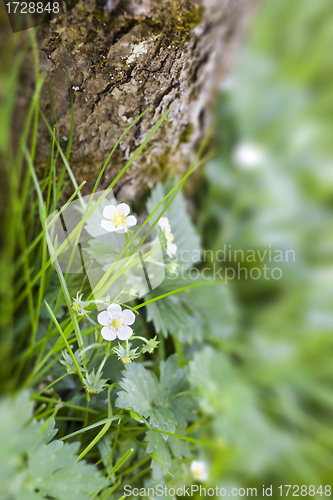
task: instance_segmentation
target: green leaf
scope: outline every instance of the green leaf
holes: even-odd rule
[[[179,364],[178,357],[176,354],[172,354],[166,361],[162,361],[160,365],[160,382],[164,401],[168,401],[175,395],[179,392],[183,390],[186,383],[183,370],[178,368]]]
[[[80,444],[76,443],[69,444],[65,446],[63,442],[59,441],[54,441],[46,445],[39,447],[35,453],[33,453],[29,461],[28,468],[28,474],[33,477],[44,478],[48,477],[54,473],[58,468],[61,463],[61,467],[69,466],[73,461],[73,455],[78,451]]]
[[[111,243],[106,241],[101,241],[96,238],[95,240],[90,240],[88,246],[84,248],[85,252],[86,252],[96,261],[101,264],[105,264],[112,263],[118,258],[121,248],[115,249]]]
[[[149,417],[151,410],[151,403],[156,399],[158,383],[156,377],[153,373],[147,370],[141,365],[133,363],[127,365],[124,373],[125,377],[121,380],[119,384],[123,391],[119,392],[116,401],[116,405],[117,407],[134,411],[138,413],[145,418]]]
[[[45,494],[60,500],[86,500],[94,493],[106,485],[106,480],[101,478],[95,467],[84,462],[80,461],[58,470],[51,476],[47,478],[38,484],[38,488]]]
[[[41,498],[44,498],[38,493],[36,493],[27,489],[28,488],[25,488],[21,490],[16,498],[16,500],[41,500]]]
[[[0,491],[4,498],[17,498],[23,500],[34,500],[51,497],[56,500],[88,500],[92,494],[97,492],[106,485],[106,480],[101,477],[97,469],[83,461],[78,462],[76,453],[80,445],[79,443],[65,444],[58,440],[50,441],[56,432],[53,420],[46,427],[43,421],[31,421],[32,411],[28,392],[18,393],[14,398],[7,397],[0,400],[0,413],[1,417],[0,436],[1,445],[0,450]],[[38,495],[33,491],[39,491]]]
[[[190,444],[186,441],[173,436],[169,436],[168,443],[169,446],[173,454],[176,458],[182,459],[185,457],[191,457],[191,453],[189,445]],[[186,433],[182,430],[177,429],[177,434],[186,436]]]
[[[195,341],[200,342],[204,339],[224,339],[230,337],[236,329],[238,320],[235,306],[229,288],[222,283],[194,280],[187,275],[182,275],[174,279],[170,277],[164,280],[163,284],[144,298],[147,300],[192,285],[191,288],[146,305],[148,321],[153,321],[156,332],[162,332],[166,338],[169,334],[191,343]]]
[[[155,330],[158,333],[162,332],[163,336],[166,337],[170,334],[183,340],[185,339],[190,343],[194,341],[200,341],[201,339],[200,317],[193,311],[189,310],[185,301],[181,297],[175,296],[167,297],[157,302],[153,303],[147,305],[147,320],[153,322]],[[157,289],[160,294],[161,292],[161,287]],[[156,291],[154,295],[156,296]]]
[[[177,423],[173,414],[169,409],[162,406],[157,406],[152,409],[150,416],[150,424],[153,430],[155,428],[169,432],[175,432],[175,428]],[[162,435],[163,439],[167,440],[168,436],[166,435]]]
[[[147,431],[145,439],[148,442],[147,449],[146,448],[147,453],[153,453],[157,456],[157,460],[152,459],[151,465],[153,477],[155,480],[159,480],[163,478],[165,474],[165,469],[169,469],[171,465],[171,458],[170,453],[166,444],[161,435],[156,432],[152,431]],[[160,463],[159,465],[158,460],[161,459]]]
[[[178,368],[179,364],[178,357],[175,353],[165,362],[161,362],[160,367],[160,383],[154,374],[139,364],[128,364],[123,372],[124,377],[119,384],[123,391],[118,392],[118,396],[115,403],[117,407],[129,410],[136,413],[145,418],[150,418],[149,422],[152,428],[158,428],[170,432],[174,432],[175,425],[180,422],[183,426],[189,420],[194,418],[193,411],[195,404],[189,393],[183,394],[189,387],[183,370]]]
[[[186,295],[186,299],[191,309],[195,310],[200,319],[200,323],[203,336],[206,340],[217,339],[222,339],[229,338],[235,331],[238,325],[237,311],[229,288],[222,283],[217,283],[203,288],[199,287],[191,289]]]
[[[193,396],[189,393],[187,393],[175,398],[169,406],[170,411],[172,412],[176,419],[179,425],[186,425],[188,421],[192,421],[195,420],[197,412],[197,402],[193,398]]]
[[[154,374],[141,365],[133,364],[127,365],[123,373],[123,378],[119,385],[125,390],[118,392],[118,397],[115,402],[116,406],[130,410],[132,416],[134,412],[145,418],[149,418],[149,425],[151,429],[147,433],[148,446],[147,453],[154,452],[169,464],[170,455],[167,447],[163,443],[173,437],[172,445],[175,456],[188,456],[188,448],[180,444],[178,448],[174,440],[179,438],[168,435],[168,433],[174,434],[177,425],[186,426],[188,421],[196,418],[195,410],[197,405],[189,391],[189,384],[185,376],[184,370],[179,368],[178,355],[174,354],[160,364],[160,379],[159,383]],[[166,472],[163,468],[165,464],[152,463],[154,477],[161,478]],[[159,434],[153,429],[166,432]]]

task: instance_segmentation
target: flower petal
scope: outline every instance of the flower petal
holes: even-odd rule
[[[116,211],[118,209],[113,205],[109,205],[105,207],[103,211],[103,217],[105,217],[107,219],[111,219]]]
[[[122,215],[127,216],[130,212],[130,208],[126,203],[122,203],[118,205],[117,206],[117,211],[119,211]]]
[[[132,328],[131,328],[128,326],[123,326],[118,332],[118,338],[121,340],[128,340],[131,336],[133,332]]]
[[[162,231],[167,233],[167,234],[171,232],[171,229],[168,218],[166,217],[161,217],[158,222],[158,224]]]
[[[175,255],[177,251],[177,247],[176,244],[172,244],[168,242],[167,245],[166,251],[167,255],[171,258]]]
[[[135,315],[131,310],[127,309],[126,309],[122,312],[122,316],[125,321],[126,324],[128,325],[132,325],[135,321]]]
[[[107,311],[102,311],[104,312],[99,313],[97,317],[97,320],[101,325],[106,326],[110,324],[111,323],[111,319]]]
[[[103,220],[101,222],[101,227],[106,230],[106,231],[111,232],[115,231],[115,226],[111,221]]]
[[[135,216],[131,215],[126,218],[125,223],[126,227],[131,227],[137,224],[137,220]]]
[[[102,311],[102,312],[98,314],[97,319],[98,323],[103,326],[107,326],[111,323],[111,319],[109,313],[108,315],[107,311]]]
[[[117,335],[115,330],[108,327],[104,326],[101,331],[101,334],[104,339],[110,341],[115,340]]]
[[[120,305],[115,303],[111,304],[110,304],[107,309],[107,313],[111,316],[115,316],[114,315],[118,316],[121,314],[122,310]]]
[[[126,225],[124,224],[120,226],[118,226],[115,228],[115,232],[120,234],[125,233],[127,232]]]

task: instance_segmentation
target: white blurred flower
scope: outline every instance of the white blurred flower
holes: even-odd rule
[[[131,336],[133,332],[129,325],[132,325],[135,321],[135,316],[133,312],[128,309],[122,310],[121,306],[115,303],[108,306],[107,310],[102,312],[98,314],[97,319],[98,321],[103,327],[101,331],[102,337],[106,340],[111,341],[117,338],[121,340],[128,340]]]
[[[129,227],[136,225],[137,221],[136,217],[132,215],[129,216],[130,208],[126,203],[122,203],[116,206],[112,205],[106,206],[103,211],[103,215],[106,220],[102,220],[101,223],[102,228],[109,232],[127,233]]]
[[[242,142],[237,145],[234,151],[233,155],[233,159],[237,166],[241,168],[246,170],[250,170],[255,169],[263,165],[265,158],[265,151],[260,147],[254,143],[248,142]]]
[[[171,229],[169,221],[167,217],[161,217],[158,222],[158,224],[166,239],[167,246],[166,251],[168,256],[171,258],[176,254],[177,248],[176,244],[174,242],[173,244],[174,238],[174,237],[171,231]]]
[[[231,76],[229,75],[228,77],[223,80],[222,81],[220,87],[221,90],[227,92],[229,92],[233,90],[235,86],[235,79]]]
[[[205,481],[208,477],[208,473],[207,468],[205,462],[201,461],[199,461],[193,460],[191,464],[191,471],[193,475],[194,479],[198,480],[199,481]]]

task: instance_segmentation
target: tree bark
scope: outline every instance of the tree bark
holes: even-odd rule
[[[119,198],[134,199],[157,182],[177,173],[182,174],[189,166],[211,120],[212,106],[217,87],[232,58],[235,47],[240,38],[248,5],[244,0],[83,0],[71,11],[39,29],[38,41],[41,70],[47,72],[40,105],[52,123],[52,110],[49,93],[49,84],[52,90],[62,148],[66,149],[71,126],[71,105],[69,88],[64,68],[69,77],[74,103],[74,138],[69,162],[78,181],[87,180],[88,189],[94,182],[108,154],[122,133],[137,116],[150,106],[153,107],[126,136],[117,149],[103,177],[101,187],[107,186],[171,105],[172,109],[167,119],[118,184]],[[37,161],[44,162],[49,150],[50,138],[47,128],[41,125]]]

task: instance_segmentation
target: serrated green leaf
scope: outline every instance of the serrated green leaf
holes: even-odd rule
[[[197,286],[154,302],[147,305],[147,320],[153,322],[156,332],[161,333],[166,337],[170,334],[188,342],[200,342],[204,339],[226,338],[231,336],[237,327],[237,313],[229,289],[222,283],[212,282],[207,286]],[[175,279],[167,278],[160,287],[145,296],[146,301],[153,298],[196,283],[200,284],[199,280],[191,280],[186,274],[183,280],[180,276]],[[204,285],[209,282],[201,281]]]
[[[87,500],[102,487],[106,485],[106,480],[101,478],[95,467],[84,462],[80,461],[81,462],[76,462],[69,466],[58,470],[51,476],[45,479],[38,484],[38,488],[45,494],[60,500]]]
[[[49,477],[56,470],[60,468],[65,467],[73,463],[75,459],[74,455],[77,451],[79,447],[79,443],[70,444],[65,447],[61,441],[54,441],[46,445],[40,446],[30,458],[28,468],[28,473],[31,477],[35,477],[39,479]]]
[[[121,380],[119,384],[123,391],[118,392],[118,396],[116,400],[116,406],[120,408],[127,409],[134,411],[146,418],[150,415],[151,409],[151,403],[156,399],[158,383],[156,377],[152,372],[147,370],[141,365],[133,363],[126,366],[124,373],[125,377]]]
[[[181,339],[185,339],[190,343],[194,341],[200,341],[201,337],[200,318],[194,311],[188,310],[188,306],[184,300],[179,297],[174,296],[170,297],[167,297],[157,302],[153,303],[147,305],[147,317],[148,321],[153,321],[155,331],[158,333],[162,332],[163,336],[166,337],[170,334]],[[161,293],[162,288],[159,288],[157,292]]]
[[[189,446],[189,442],[186,441],[173,436],[169,436],[168,442],[169,448],[170,446],[171,451],[176,458],[182,459],[185,457],[190,457],[191,455],[190,447]],[[186,433],[182,430],[177,429],[177,434],[186,436]]]
[[[196,419],[197,402],[193,398],[191,394],[182,394],[181,396],[177,397],[170,403],[169,408],[175,417],[179,425],[185,426],[188,421],[192,421]]]
[[[175,395],[179,392],[183,390],[186,383],[183,370],[179,368],[178,369],[179,363],[177,354],[172,354],[167,360],[160,363],[160,383],[162,391],[162,396],[164,401],[168,401]]]
[[[171,458],[170,453],[166,444],[161,435],[156,432],[152,431],[147,431],[145,439],[148,442],[147,449],[146,448],[147,453],[154,453],[162,460],[161,465],[157,462],[158,459],[151,462],[152,473],[155,480],[159,480],[163,478],[166,472],[165,469],[169,469],[171,465]]]
[[[167,362],[161,362],[160,367],[160,383],[156,378],[155,374],[145,368],[141,365],[135,364],[127,365],[123,373],[124,377],[119,384],[124,390],[119,392],[115,403],[117,407],[130,410],[135,412],[146,419],[150,417],[150,426],[173,433],[175,424],[185,425],[187,421],[194,419],[194,409],[196,405],[189,393],[181,393],[190,389],[183,370],[178,368],[179,364],[177,353],[168,358]]]
[[[167,448],[160,444],[170,438],[170,434],[174,434],[177,425],[186,426],[188,421],[196,418],[195,410],[197,405],[188,391],[189,385],[185,376],[184,370],[179,368],[178,355],[174,354],[160,364],[160,383],[152,373],[141,365],[127,365],[123,373],[124,377],[120,383],[124,391],[119,392],[116,401],[116,406],[134,411],[145,418],[149,418],[149,424],[151,428],[147,433],[146,438],[148,442],[147,453],[155,453],[169,464],[170,454]],[[154,478],[159,479],[165,475],[167,467],[163,464],[155,463],[153,459],[152,466]],[[172,442],[175,456],[188,456],[188,447]],[[165,432],[157,433],[154,429]],[[175,439],[180,439],[175,436],[171,436]]]
[[[121,249],[123,248],[119,247],[116,251],[113,246],[110,242],[97,240],[90,240],[88,246],[83,249],[87,252],[93,259],[97,261],[101,264],[106,264],[111,263],[115,261],[119,255]],[[124,246],[124,241],[123,244]]]
[[[162,406],[157,406],[152,409],[150,415],[150,420],[149,422],[152,428],[153,429],[157,428],[158,429],[174,433],[177,422],[173,414],[169,409]],[[166,435],[162,435],[163,439],[167,440],[168,436]]]
[[[54,420],[45,427],[44,421],[28,421],[32,413],[32,406],[29,400],[29,393],[23,392],[12,398],[7,397],[0,401],[0,412],[1,416],[0,437],[1,444],[0,451],[0,490],[4,498],[16,498],[33,500],[51,497],[56,500],[88,500],[91,494],[95,493],[105,486],[106,480],[101,477],[97,469],[83,461],[76,462],[79,443],[64,444],[58,440],[50,441],[54,435]],[[22,462],[22,456],[27,457]],[[33,494],[34,490],[40,493]]]

